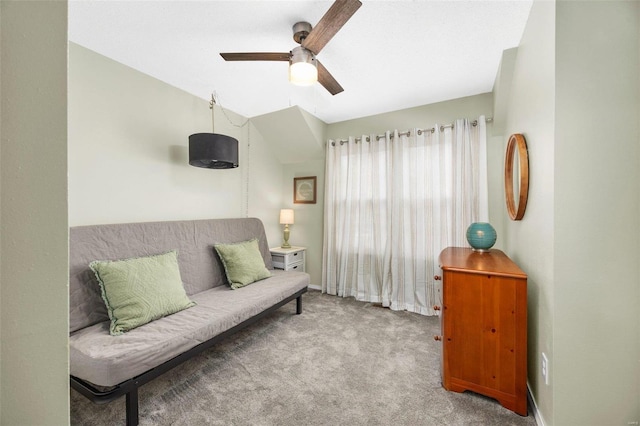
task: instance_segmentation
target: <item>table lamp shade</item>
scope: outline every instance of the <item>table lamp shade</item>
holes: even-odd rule
[[[290,209],[281,209],[280,214],[280,221],[279,219],[280,224],[294,224],[294,210]]]

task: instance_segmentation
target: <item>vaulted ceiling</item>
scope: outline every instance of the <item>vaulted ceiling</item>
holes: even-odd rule
[[[219,103],[226,108],[248,117],[266,114],[296,105],[327,123],[335,122],[483,93],[491,92],[503,50],[518,46],[529,12],[532,0],[488,1],[383,1],[363,0],[360,8],[319,54],[318,58],[344,88],[344,92],[332,96],[319,83],[306,88],[288,83],[288,62],[224,62],[219,52],[287,52],[296,46],[291,28],[297,21],[308,21],[314,26],[332,5],[333,1],[130,1],[71,0],[69,7],[69,39],[74,42],[206,100],[215,92]]]

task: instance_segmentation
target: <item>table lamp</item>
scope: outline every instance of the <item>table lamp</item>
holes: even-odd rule
[[[288,241],[290,236],[290,232],[289,227],[290,224],[294,224],[294,209],[281,209],[280,214],[280,218],[279,223],[285,225],[283,238],[284,238],[283,245],[282,243],[281,248],[292,248]]]

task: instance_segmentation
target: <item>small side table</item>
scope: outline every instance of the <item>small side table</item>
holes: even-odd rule
[[[272,256],[272,261],[274,269],[278,269],[288,271],[298,271],[305,272],[305,255],[306,247],[296,247],[292,246],[291,248],[284,248],[278,247],[270,248],[270,252]]]

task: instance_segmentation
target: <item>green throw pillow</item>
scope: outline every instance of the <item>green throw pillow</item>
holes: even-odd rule
[[[157,319],[177,312],[195,305],[187,296],[182,283],[178,264],[176,250],[167,253],[145,257],[114,261],[92,261],[89,266],[94,272],[100,285],[102,296],[106,304],[111,323],[110,328],[110,334],[115,336]]]
[[[265,265],[264,260],[260,252],[257,239],[253,239],[248,241],[228,244],[215,244],[214,247],[220,258],[223,264],[228,282],[232,289],[236,289],[250,284],[256,281],[270,277],[271,274]]]

